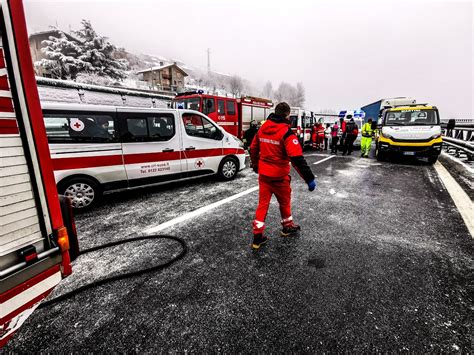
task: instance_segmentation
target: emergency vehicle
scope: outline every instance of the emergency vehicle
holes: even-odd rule
[[[51,104],[43,104],[43,114],[50,148],[53,167],[59,193],[71,199],[74,208],[83,209],[91,207],[103,193],[120,190],[167,183],[178,180],[185,180],[218,173],[225,180],[232,180],[239,171],[245,167],[245,153],[242,142],[234,136],[225,131],[206,115],[192,110],[149,108],[137,108],[76,104]]]
[[[311,131],[314,124],[316,124],[317,120],[312,111],[306,110],[300,107],[291,107],[290,116],[290,125],[292,130],[298,138],[299,141],[302,147],[309,146],[311,145]]]
[[[203,113],[209,117],[226,131],[235,136],[241,139],[243,138],[243,133],[248,130],[252,121],[259,123],[267,119],[270,113],[274,111],[272,101],[268,99],[246,96],[239,98],[233,98],[204,94],[202,90],[189,92],[178,94],[173,100],[173,107],[180,109],[189,109],[198,111]]]
[[[21,0],[0,0],[0,182],[0,347],[5,344],[42,301],[63,278],[71,273],[71,262],[78,254],[77,238],[70,208],[65,198],[60,204],[58,198],[35,79],[28,40],[23,7]]]
[[[431,106],[422,104],[413,104],[415,105],[396,106],[382,110],[382,116],[378,121],[378,130],[380,132],[376,138],[376,155],[378,160],[382,160],[391,155],[411,156],[428,158],[429,164],[434,164],[437,160],[442,148],[441,125],[438,110],[435,106]]]
[[[359,110],[351,110],[349,111],[340,111],[339,116],[340,118],[344,118],[345,122],[347,122],[350,120],[347,116],[351,116],[358,127],[358,135],[355,140],[353,144],[356,148],[361,146],[362,131],[362,127],[364,123],[365,114],[363,111]]]

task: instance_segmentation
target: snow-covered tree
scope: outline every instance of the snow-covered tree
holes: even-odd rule
[[[34,63],[36,67],[40,67],[49,73],[53,78],[62,79],[75,79],[79,72],[83,71],[88,67],[88,63],[83,62],[79,57],[82,55],[82,49],[81,44],[76,41],[70,39],[62,32],[58,31],[60,37],[49,37],[49,39],[42,42],[44,46],[42,50],[47,57]]]
[[[121,80],[127,77],[126,71],[128,66],[128,61],[125,59],[116,59],[114,56],[114,52],[116,48],[107,38],[98,34],[91,25],[90,21],[83,19],[81,22],[82,28],[74,33],[82,42],[82,47],[83,49],[79,58],[82,62],[89,63],[88,71],[100,76],[106,76],[117,80]]]

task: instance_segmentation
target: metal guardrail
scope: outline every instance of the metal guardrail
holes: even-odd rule
[[[446,151],[446,152],[450,154],[454,154],[456,157],[460,157],[462,152],[466,155],[468,161],[474,161],[474,144],[464,140],[443,136],[443,147]]]

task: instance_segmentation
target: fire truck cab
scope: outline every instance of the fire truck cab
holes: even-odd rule
[[[58,197],[36,84],[30,52],[22,2],[18,0],[0,0],[0,227],[0,348],[6,343],[40,303],[63,278],[71,273],[71,261],[78,253],[77,239],[70,206],[65,198],[60,204]]]
[[[179,109],[186,109],[195,110],[203,113],[209,117],[226,131],[235,136],[241,139],[245,131],[249,128],[252,121],[260,122],[266,120],[268,116],[273,110],[273,104],[271,100],[260,98],[247,96],[239,98],[231,98],[206,94],[201,90],[198,91],[188,92],[177,95],[173,102],[173,107]]]

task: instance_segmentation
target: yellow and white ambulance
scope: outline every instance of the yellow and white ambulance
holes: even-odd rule
[[[387,108],[383,111],[381,117],[378,122],[378,133],[376,139],[376,155],[378,160],[383,160],[388,157],[395,155],[420,157],[427,158],[429,163],[432,164],[436,162],[442,148],[441,127],[438,109],[434,106],[418,104],[414,105]]]

